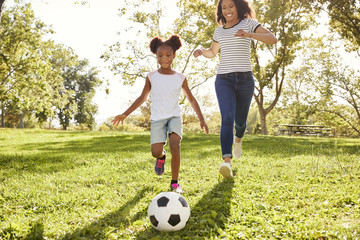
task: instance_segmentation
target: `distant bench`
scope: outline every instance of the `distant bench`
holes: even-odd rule
[[[333,129],[323,125],[303,125],[283,124],[285,125],[281,125],[281,127],[279,131],[281,135],[290,135],[311,136],[317,136],[321,137],[322,136],[333,137],[334,135],[334,131]]]

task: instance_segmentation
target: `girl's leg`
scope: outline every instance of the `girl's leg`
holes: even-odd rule
[[[164,173],[165,169],[165,162],[166,156],[164,148],[165,143],[155,143],[151,145],[152,155],[156,158],[155,167],[155,172],[157,175],[161,175]]]
[[[151,149],[152,155],[154,158],[160,158],[164,156],[164,147],[165,143],[155,143],[151,145]]]
[[[171,161],[172,176],[172,180],[178,180],[180,167],[180,147],[181,137],[177,134],[173,132],[169,136],[169,146],[171,153],[172,156]]]
[[[167,138],[167,126],[166,128],[167,121],[165,118],[164,120],[152,121],[151,122],[151,133],[150,137],[151,147],[152,156],[156,158],[155,167],[155,172],[157,175],[161,175],[164,173],[165,169],[165,161],[166,157],[164,149],[164,145],[166,144]]]

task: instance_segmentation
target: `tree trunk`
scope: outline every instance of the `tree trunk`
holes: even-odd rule
[[[1,103],[1,127],[4,128],[5,128],[5,108],[3,103]]]
[[[24,129],[24,115],[26,114],[22,113],[19,115],[20,119],[20,128],[23,129]]]
[[[268,135],[268,132],[266,118],[267,114],[265,110],[260,108],[259,106],[259,110],[261,125],[261,134],[264,135]]]
[[[0,0],[0,20],[1,22],[1,18],[3,7],[5,0]]]

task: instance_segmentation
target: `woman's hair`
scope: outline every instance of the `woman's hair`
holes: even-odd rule
[[[233,0],[234,4],[235,3],[237,10],[239,19],[242,20],[246,18],[256,18],[256,16],[255,12],[252,7],[248,1],[249,0]],[[225,25],[226,21],[226,20],[222,13],[222,6],[223,0],[219,0],[219,1],[216,12],[217,21],[219,25]]]
[[[163,45],[167,45],[171,47],[175,53],[182,45],[180,36],[176,34],[173,34],[168,40],[164,41],[159,37],[155,37],[151,40],[150,45],[150,49],[152,53],[156,54],[158,48]]]

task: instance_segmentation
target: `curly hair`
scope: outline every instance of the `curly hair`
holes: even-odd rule
[[[233,0],[233,1],[236,6],[239,18],[239,20],[242,20],[246,18],[256,18],[256,15],[254,10],[248,1],[249,0]],[[226,20],[223,14],[222,13],[222,6],[223,0],[219,0],[219,3],[218,3],[216,12],[217,22],[220,25],[224,25],[226,24]]]
[[[168,40],[164,41],[159,37],[155,37],[151,40],[150,45],[150,49],[152,53],[156,54],[157,50],[160,46],[165,45],[169,46],[173,49],[174,53],[182,46],[180,35],[174,34]]]

